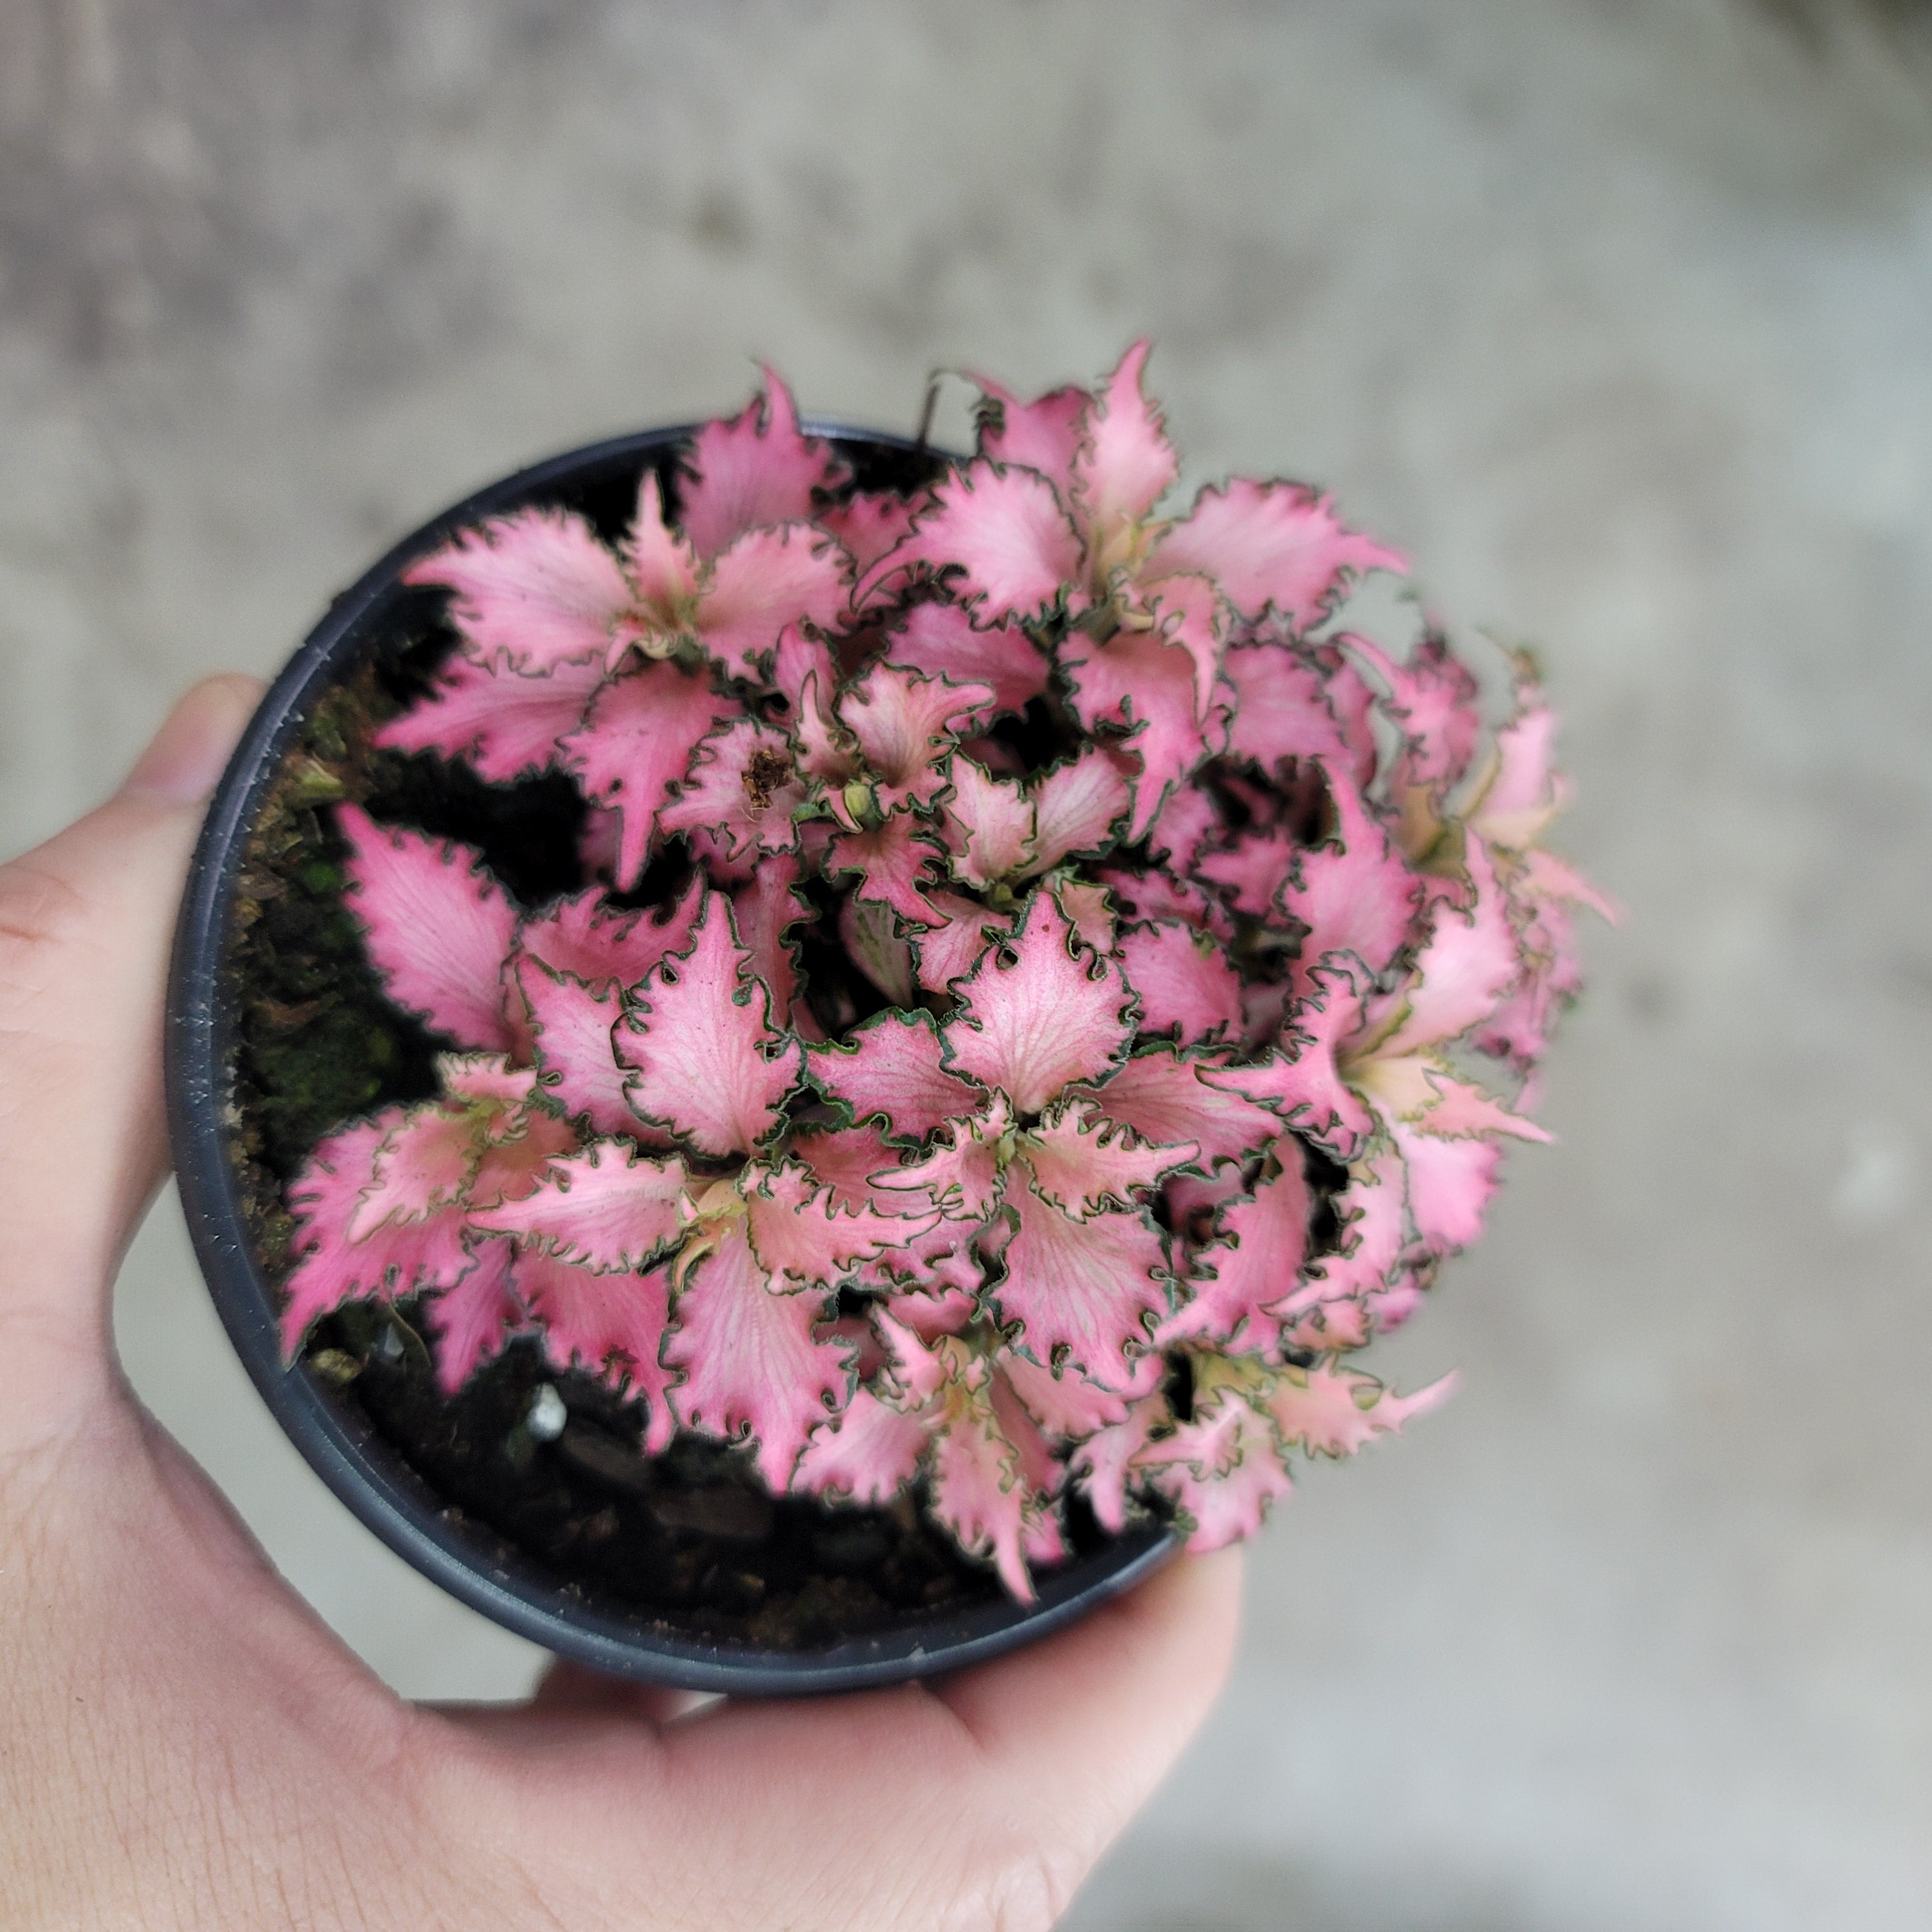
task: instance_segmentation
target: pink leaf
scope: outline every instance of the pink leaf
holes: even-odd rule
[[[1298,994],[1307,992],[1316,965],[1333,952],[1352,952],[1376,978],[1384,973],[1412,934],[1422,890],[1421,882],[1410,873],[1354,786],[1324,767],[1337,823],[1333,840],[1301,856],[1299,878],[1281,896],[1286,912],[1310,929],[1292,974]]]
[[[1150,1188],[1174,1169],[1194,1162],[1201,1150],[1195,1141],[1152,1147],[1085,1100],[1072,1100],[1053,1106],[1022,1142],[1040,1196],[1074,1220],[1084,1222],[1106,1208],[1130,1209],[1137,1191]]]
[[[814,490],[829,490],[838,479],[839,466],[826,443],[801,434],[791,393],[773,370],[765,368],[765,391],[734,418],[710,422],[696,434],[686,461],[692,477],[680,490],[680,524],[700,556],[709,557],[722,550],[742,532],[761,526],[805,520],[813,515]]]
[[[1150,828],[1148,850],[1150,860],[1172,872],[1185,875],[1193,872],[1196,856],[1204,840],[1224,830],[1221,814],[1212,794],[1203,788],[1182,788],[1170,795]]]
[[[688,671],[670,662],[646,662],[638,664],[604,686],[580,728],[564,746],[591,800],[622,814],[622,830],[616,877],[620,886],[634,884],[644,866],[661,808],[672,786],[685,776],[694,745],[738,713],[734,702],[713,696],[708,673]]]
[[[636,598],[633,608],[613,630],[611,662],[627,651],[631,643],[655,635],[661,639],[686,633],[699,580],[698,560],[689,542],[670,528],[664,518],[661,485],[656,468],[646,466],[641,473],[634,520],[622,545],[622,558]]]
[[[1390,694],[1384,707],[1402,729],[1406,742],[1399,783],[1424,785],[1439,794],[1456,783],[1466,772],[1481,726],[1478,682],[1466,668],[1453,656],[1440,635],[1426,635],[1418,643],[1407,664],[1399,665],[1372,640],[1351,632],[1340,640],[1370,663],[1388,685]]]
[[[974,715],[982,722],[1000,712],[1023,712],[1029,702],[1047,692],[1050,668],[1046,657],[1018,626],[1004,624],[976,627],[966,610],[950,602],[926,601],[912,604],[887,634],[884,661],[934,677],[944,676],[960,686],[982,686],[993,693],[990,704],[982,702]]]
[[[754,975],[771,991],[773,1014],[802,1033],[809,1027],[815,1037],[816,1027],[798,996],[797,968],[793,946],[784,936],[792,926],[816,918],[815,910],[800,897],[796,890],[802,873],[796,858],[787,856],[761,860],[752,882],[732,890],[733,920],[743,946],[752,956]]]
[[[1348,1184],[1333,1204],[1340,1230],[1337,1251],[1313,1262],[1314,1278],[1286,1307],[1286,1312],[1298,1312],[1300,1306],[1343,1298],[1360,1298],[1382,1287],[1394,1274],[1407,1244],[1404,1212],[1406,1186],[1406,1168],[1400,1154],[1392,1149],[1351,1169]]]
[[[603,895],[592,890],[560,901],[544,915],[526,920],[518,932],[519,952],[542,962],[554,974],[569,976],[592,988],[636,986],[668,954],[686,949],[701,901],[701,887],[696,881],[675,905],[657,912],[611,912]]]
[[[720,1156],[752,1151],[781,1125],[782,1103],[801,1076],[802,1050],[798,1041],[772,1024],[766,987],[746,973],[753,961],[736,940],[725,897],[708,892],[689,951],[662,962],[641,988],[641,1014],[633,1016],[620,1040],[638,1071],[628,1087],[632,1105],[644,1118],[662,1122],[705,1153]]]
[[[373,736],[380,747],[406,752],[430,751],[446,758],[466,758],[484,781],[502,784],[548,769],[560,761],[560,741],[576,730],[604,674],[601,651],[596,656],[560,662],[544,674],[524,674],[482,664],[459,654],[438,674],[434,694],[384,723]]]
[[[906,536],[912,527],[916,506],[911,500],[892,494],[863,493],[853,496],[848,502],[820,512],[814,520],[836,539],[852,559],[858,572],[864,572]]]
[[[806,1129],[793,1134],[788,1144],[790,1153],[804,1162],[814,1176],[830,1187],[836,1205],[855,1209],[875,1203],[903,1205],[905,1196],[880,1191],[873,1179],[897,1171],[901,1152],[874,1126],[860,1126],[847,1129]]]
[[[1070,584],[1082,575],[1082,546],[1053,486],[1034,470],[1000,468],[982,460],[957,470],[939,484],[908,537],[876,563],[860,582],[853,598],[856,605],[865,606],[882,585],[908,570],[921,568],[946,576],[955,599],[980,624],[1043,617],[1060,603]]]
[[[1208,894],[1196,880],[1179,880],[1160,868],[1133,873],[1117,867],[1102,867],[1095,876],[1108,889],[1124,921],[1145,922],[1168,920],[1213,932],[1225,941],[1233,939],[1234,927],[1220,901]]]
[[[1142,1034],[1171,1033],[1184,1045],[1239,1031],[1241,1018],[1240,983],[1225,952],[1210,935],[1175,921],[1132,928],[1120,936],[1118,951],[1129,983],[1140,999]]]
[[[1198,858],[1195,868],[1199,877],[1224,889],[1228,902],[1238,911],[1278,926],[1283,922],[1282,897],[1292,884],[1294,864],[1302,850],[1284,830],[1276,828],[1243,834],[1223,850],[1208,852]]]
[[[296,1225],[290,1248],[297,1262],[284,1283],[281,1329],[284,1348],[292,1356],[310,1324],[321,1314],[357,1297],[401,1295],[421,1286],[446,1286],[454,1283],[473,1263],[463,1240],[461,1216],[452,1210],[420,1222],[392,1222],[377,1227],[362,1241],[352,1240],[349,1230],[362,1194],[373,1183],[376,1152],[403,1117],[404,1109],[394,1108],[338,1132],[320,1142],[287,1190],[287,1199]]]
[[[466,1112],[452,1110],[438,1100],[410,1108],[395,1122],[375,1152],[371,1178],[348,1225],[350,1240],[362,1240],[388,1221],[422,1221],[436,1209],[446,1208],[463,1196],[480,1160],[482,1148],[476,1124]]]
[[[941,916],[926,896],[932,889],[926,875],[940,865],[944,855],[935,838],[908,813],[896,813],[876,829],[842,832],[830,842],[824,865],[828,878],[847,872],[859,873],[861,883],[854,889],[857,897],[886,904],[913,925],[928,927],[941,922]]]
[[[1280,1324],[1266,1312],[1294,1293],[1306,1252],[1310,1205],[1298,1144],[1288,1136],[1278,1146],[1279,1171],[1223,1212],[1220,1238],[1197,1256],[1190,1298],[1161,1331],[1163,1345],[1183,1338],[1208,1341],[1230,1349],[1252,1350],[1271,1344]]]
[[[1157,1389],[1130,1404],[1123,1420],[1103,1426],[1077,1445],[1070,1461],[1074,1478],[1104,1529],[1117,1536],[1127,1527],[1127,1491],[1137,1477],[1136,1461],[1148,1449],[1151,1432],[1168,1424],[1173,1418],[1165,1397]]]
[[[1036,873],[1048,870],[1069,855],[1097,850],[1109,842],[1112,830],[1132,802],[1130,787],[1121,775],[1118,754],[1100,746],[1089,746],[1075,758],[1055,766],[1031,784],[1036,821],[1036,845],[1029,870]]]
[[[528,508],[460,532],[445,548],[409,565],[402,577],[410,585],[446,585],[454,592],[448,612],[467,655],[481,664],[542,674],[569,659],[604,653],[614,620],[632,604],[633,593],[616,560],[577,513],[555,509]]]
[[[1365,718],[1368,694],[1352,670],[1345,674],[1354,683],[1346,695],[1360,703],[1346,712],[1347,728],[1331,705],[1329,683],[1316,664],[1282,643],[1265,640],[1236,646],[1226,652],[1224,672],[1238,695],[1230,731],[1230,750],[1234,757],[1255,763],[1272,778],[1286,761],[1322,758],[1332,770],[1348,772],[1358,784],[1365,784],[1374,770],[1376,748]],[[1338,682],[1344,673],[1331,674]]]
[[[347,905],[364,928],[369,955],[393,1000],[466,1046],[491,1052],[506,1050],[512,1041],[506,1016],[502,970],[515,928],[517,912],[474,850],[409,830],[378,826],[356,806],[338,806],[336,820],[349,845]]]
[[[1001,1350],[998,1358],[1000,1370],[1038,1426],[1049,1436],[1066,1440],[1081,1440],[1124,1421],[1128,1414],[1131,1395],[1106,1389],[1072,1371],[1057,1374],[1011,1350]],[[1150,1390],[1158,1388],[1165,1371],[1161,1358],[1150,1354],[1138,1359],[1143,1372],[1139,1378]]]
[[[1466,838],[1466,863],[1472,884],[1473,904],[1466,914],[1442,898],[1436,902],[1434,927],[1403,992],[1406,1011],[1395,1033],[1379,1045],[1378,1051],[1391,1057],[1454,1039],[1487,1019],[1520,976],[1523,964],[1504,895],[1486,846],[1472,832]]]
[[[1194,666],[1194,714],[1197,722],[1207,723],[1216,686],[1222,678],[1223,608],[1211,580],[1205,577],[1181,574],[1140,583],[1138,600],[1154,632],[1165,643],[1186,651]]]
[[[661,1360],[670,1298],[670,1268],[659,1267],[646,1274],[592,1271],[541,1251],[526,1249],[517,1258],[515,1284],[543,1330],[545,1354],[560,1370],[580,1366],[617,1382],[628,1382],[631,1394],[649,1402],[650,1426],[644,1446],[654,1454],[668,1447],[674,1420],[667,1397],[675,1377]]]
[[[979,454],[997,463],[1034,469],[1057,484],[1070,482],[1084,417],[1092,400],[1088,392],[1075,386],[1063,386],[1026,404],[985,376],[970,376],[984,394],[980,411]]]
[[[683,788],[658,810],[658,824],[665,832],[712,829],[722,838],[728,854],[735,859],[751,852],[789,852],[798,845],[798,828],[792,814],[806,801],[806,790],[795,769],[790,742],[785,735],[750,717],[740,717],[700,742],[694,751]]]
[[[984,1114],[950,1122],[944,1138],[920,1160],[878,1175],[878,1184],[886,1190],[916,1194],[921,1201],[931,1200],[946,1217],[977,1226],[986,1222],[1001,1197],[1003,1181],[998,1144],[1011,1128],[1011,1116],[1003,1101],[996,1099]]]
[[[1023,1160],[1016,1160],[1005,1198],[1016,1228],[1003,1253],[1006,1277],[993,1294],[1002,1321],[1021,1324],[1018,1346],[1042,1366],[1077,1369],[1102,1386],[1122,1390],[1130,1386],[1154,1323],[1168,1312],[1167,1267],[1158,1231],[1138,1214],[1102,1214],[1082,1224],[1071,1220],[1034,1188]]]
[[[955,753],[946,767],[951,790],[945,805],[944,819],[947,843],[953,854],[953,874],[970,886],[982,888],[1021,870],[1034,854],[1036,830],[1036,808],[1016,780],[996,780],[963,753]]]
[[[1271,605],[1303,630],[1324,612],[1344,584],[1347,573],[1382,568],[1405,572],[1407,562],[1400,554],[1341,528],[1328,499],[1302,485],[1239,480],[1202,490],[1188,519],[1174,527],[1156,546],[1144,570],[1148,576],[1187,571],[1211,577],[1235,609],[1252,618]]]
[[[1065,877],[1054,886],[1055,895],[1073,927],[1079,941],[1102,956],[1114,952],[1117,934],[1110,895],[1106,887]]]
[[[955,989],[962,1010],[943,1030],[951,1068],[1006,1094],[1020,1116],[1036,1114],[1070,1081],[1100,1078],[1120,1058],[1130,1036],[1132,998],[1116,964],[1076,946],[1070,922],[1051,894],[1035,891],[1010,943],[1011,964],[992,952]]]
[[[602,991],[554,973],[539,960],[524,956],[514,968],[518,988],[530,1019],[540,1081],[548,1095],[569,1114],[586,1116],[594,1131],[605,1134],[640,1134],[642,1127],[626,1098],[626,1073],[616,1058],[613,1029],[623,1009],[610,982],[604,981]]]
[[[466,1198],[472,1210],[487,1210],[502,1202],[520,1198],[536,1187],[549,1162],[576,1151],[578,1136],[568,1123],[539,1108],[526,1108],[507,1118],[502,1131],[487,1139]]]
[[[533,1191],[521,1198],[471,1216],[472,1223],[493,1232],[518,1234],[577,1267],[598,1271],[633,1273],[682,1241],[688,1224],[687,1202],[692,1185],[682,1161],[638,1159],[627,1143],[605,1140],[555,1164]]]
[[[972,974],[993,945],[1011,932],[1013,916],[998,913],[959,894],[936,890],[929,896],[938,922],[913,941],[918,984],[927,992],[946,994],[954,982]]]
[[[889,1010],[876,1016],[838,1041],[808,1048],[807,1066],[811,1080],[829,1097],[848,1106],[855,1121],[882,1120],[887,1136],[911,1143],[922,1140],[946,1120],[977,1112],[985,1099],[984,1091],[944,1069],[941,1042],[930,1014],[916,1010],[903,1013]]]
[[[838,938],[849,959],[896,1008],[910,1008],[916,1004],[914,988],[914,962],[910,946],[901,933],[899,920],[890,908],[872,899],[851,897],[840,904],[838,921]]]
[[[1034,1594],[1021,1547],[1028,1500],[1016,1450],[998,1424],[987,1388],[956,1383],[950,1394],[944,1422],[934,1438],[930,1457],[931,1511],[969,1556],[992,1562],[1011,1593],[1022,1601],[1032,1601]]]
[[[861,1387],[841,1416],[819,1424],[806,1446],[793,1477],[794,1490],[824,1496],[839,1496],[860,1505],[877,1508],[890,1501],[914,1480],[928,1440],[928,1431],[920,1419],[887,1405],[869,1389]]]
[[[1273,1501],[1292,1491],[1278,1445],[1267,1420],[1237,1395],[1230,1393],[1177,1429],[1171,1437],[1142,1452],[1142,1465],[1155,1470],[1159,1486],[1172,1497],[1192,1528],[1186,1547],[1191,1553],[1204,1553],[1257,1533]]]
[[[976,707],[991,702],[992,692],[984,686],[957,686],[946,680],[886,665],[876,665],[847,692],[838,704],[839,718],[852,734],[877,779],[874,790],[880,812],[892,814],[910,804],[928,805],[946,782],[942,766],[953,746],[955,727],[968,719]]]
[[[1225,719],[1204,729],[1196,712],[1196,661],[1188,651],[1152,631],[1123,631],[1099,645],[1078,632],[1070,633],[1060,647],[1061,663],[1072,682],[1073,709],[1089,731],[1106,726],[1124,727],[1122,748],[1140,761],[1126,842],[1135,842],[1146,835],[1172,789],[1216,748],[1215,737],[1225,730]]]
[[[1303,1448],[1307,1454],[1336,1458],[1354,1454],[1376,1434],[1396,1431],[1409,1416],[1437,1407],[1454,1392],[1456,1378],[1448,1375],[1408,1397],[1397,1397],[1371,1376],[1317,1366],[1306,1370],[1289,1368],[1274,1380],[1268,1399],[1268,1407],[1283,1442]]]
[[[770,1489],[782,1494],[812,1430],[847,1402],[851,1386],[852,1352],[849,1344],[818,1340],[813,1331],[820,1317],[818,1297],[770,1292],[742,1220],[728,1224],[715,1250],[705,1256],[688,1276],[676,1300],[675,1328],[662,1352],[668,1366],[685,1371],[685,1381],[670,1393],[674,1410],[686,1426],[731,1441],[748,1433],[756,1440],[758,1468]]]
[[[1094,1099],[1101,1113],[1130,1128],[1148,1144],[1172,1146],[1188,1140],[1198,1143],[1198,1159],[1206,1166],[1246,1159],[1262,1150],[1280,1132],[1281,1121],[1272,1112],[1224,1088],[1226,1071],[1163,1046],[1137,1054],[1102,1084],[1073,1090]]]
[[[799,1287],[825,1288],[850,1274],[854,1264],[910,1242],[938,1221],[936,1213],[917,1216],[909,1205],[903,1214],[887,1194],[874,1198],[892,1204],[885,1212],[869,1202],[853,1210],[838,1204],[832,1190],[797,1162],[787,1160],[775,1168],[748,1168],[740,1181],[751,1244],[775,1292],[790,1292]]]
[[[1502,1151],[1492,1140],[1484,1138],[1443,1138],[1420,1132],[1397,1122],[1392,1132],[1406,1164],[1408,1209],[1419,1238],[1432,1252],[1443,1256],[1469,1244],[1480,1234],[1488,1202],[1496,1186]]]
[[[1257,1066],[1210,1069],[1205,1076],[1211,1083],[1277,1108],[1282,1116],[1341,1160],[1351,1160],[1373,1130],[1373,1120],[1363,1099],[1342,1078],[1337,1064],[1338,1049],[1360,1024],[1361,1006],[1350,974],[1333,964],[1315,970],[1310,992],[1289,1013],[1286,1053],[1274,1054]]]
[[[1102,558],[1106,558],[1109,542],[1146,518],[1178,476],[1178,460],[1165,436],[1162,415],[1145,395],[1142,380],[1151,344],[1144,338],[1132,345],[1084,414],[1083,435],[1072,460],[1073,488]]]
[[[425,1321],[435,1342],[434,1354],[436,1384],[445,1396],[454,1396],[484,1359],[499,1354],[509,1335],[524,1322],[524,1311],[511,1285],[514,1251],[510,1241],[499,1240],[479,1243],[474,1266],[427,1301]]]
[[[763,668],[788,626],[803,622],[823,630],[835,629],[845,614],[850,586],[849,560],[840,548],[809,524],[791,523],[778,527],[748,531],[716,558],[698,602],[695,626],[710,656],[737,675],[760,680]]]

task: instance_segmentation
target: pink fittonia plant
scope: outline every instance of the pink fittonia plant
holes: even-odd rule
[[[1162,515],[1178,465],[1142,384],[1141,344],[1096,392],[1068,387],[1025,404],[986,383],[979,452],[916,496],[857,490],[830,446],[802,431],[784,386],[698,434],[671,484],[647,470],[629,531],[614,549],[574,513],[536,508],[489,520],[410,567],[410,583],[446,587],[458,644],[430,697],[381,728],[379,744],[466,760],[486,782],[568,772],[592,806],[583,857],[596,889],[522,908],[471,850],[340,808],[353,909],[392,999],[449,1042],[436,1098],[348,1125],[322,1143],[290,1192],[298,1222],[286,1337],[352,1297],[425,1295],[440,1384],[452,1392],[518,1334],[635,1397],[653,1450],[682,1430],[749,1444],[770,1488],[878,1505],[918,1484],[930,1515],[1019,1595],[1064,1550],[1063,1504],[1077,1491],[1108,1528],[1158,1498],[1204,1549],[1254,1531],[1298,1453],[1341,1456],[1439,1398],[1448,1382],[1400,1398],[1343,1361],[1409,1314],[1441,1261],[1478,1233],[1508,1138],[1545,1138],[1522,1101],[1556,1013],[1578,987],[1570,912],[1604,902],[1538,841],[1562,802],[1550,712],[1524,663],[1508,722],[1486,735],[1474,680],[1432,628],[1402,657],[1344,624],[1340,607],[1359,575],[1402,566],[1300,485],[1238,481]]]

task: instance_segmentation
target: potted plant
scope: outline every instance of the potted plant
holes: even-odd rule
[[[1185,1542],[1205,1548],[1254,1531],[1298,1454],[1342,1456],[1439,1398],[1447,1381],[1403,1398],[1347,1364],[1477,1232],[1508,1138],[1544,1138],[1520,1100],[1558,1010],[1576,990],[1570,909],[1601,901],[1538,841],[1562,802],[1549,710],[1521,659],[1510,718],[1486,736],[1474,680],[1432,624],[1403,647],[1354,627],[1352,587],[1402,562],[1300,485],[1235,481],[1164,517],[1177,461],[1142,385],[1143,343],[1100,386],[1022,401],[985,382],[975,458],[800,422],[778,377],[737,417],[577,452],[491,488],[407,540],[340,602],[269,698],[210,815],[183,920],[170,1046],[183,1192],[217,1298],[252,1372],[311,1460],[380,1533],[458,1594],[546,1643],[603,1666],[721,1689],[826,1688],[946,1667],[1053,1626]]]

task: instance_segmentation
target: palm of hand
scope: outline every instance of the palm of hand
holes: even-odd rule
[[[527,1706],[428,1710],[398,1700],[287,1590],[208,1480],[136,1405],[113,1361],[106,1311],[119,1258],[164,1171],[158,1070],[162,979],[170,926],[200,806],[255,695],[248,680],[223,680],[190,694],[115,801],[0,874],[0,1616],[8,1634],[0,1690],[0,1919],[11,1926],[458,1928],[1043,1928],[1180,1750],[1219,1688],[1232,1642],[1238,1559],[1178,1563],[1127,1598],[1034,1648],[940,1683],[827,1700],[686,1709],[689,1700],[559,1666]]]

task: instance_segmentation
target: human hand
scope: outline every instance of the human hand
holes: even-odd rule
[[[1044,1928],[1170,1765],[1210,1706],[1227,1670],[1236,1621],[1239,1556],[1182,1560],[1070,1630],[1007,1658],[937,1682],[824,1700],[710,1706],[559,1664],[526,1706],[424,1710],[397,1699],[289,1592],[211,1484],[136,1402],[114,1359],[109,1316],[113,1276],[166,1168],[160,1076],[164,976],[173,914],[200,814],[260,687],[227,676],[188,694],[113,800],[0,874],[0,1922],[11,1928]]]

